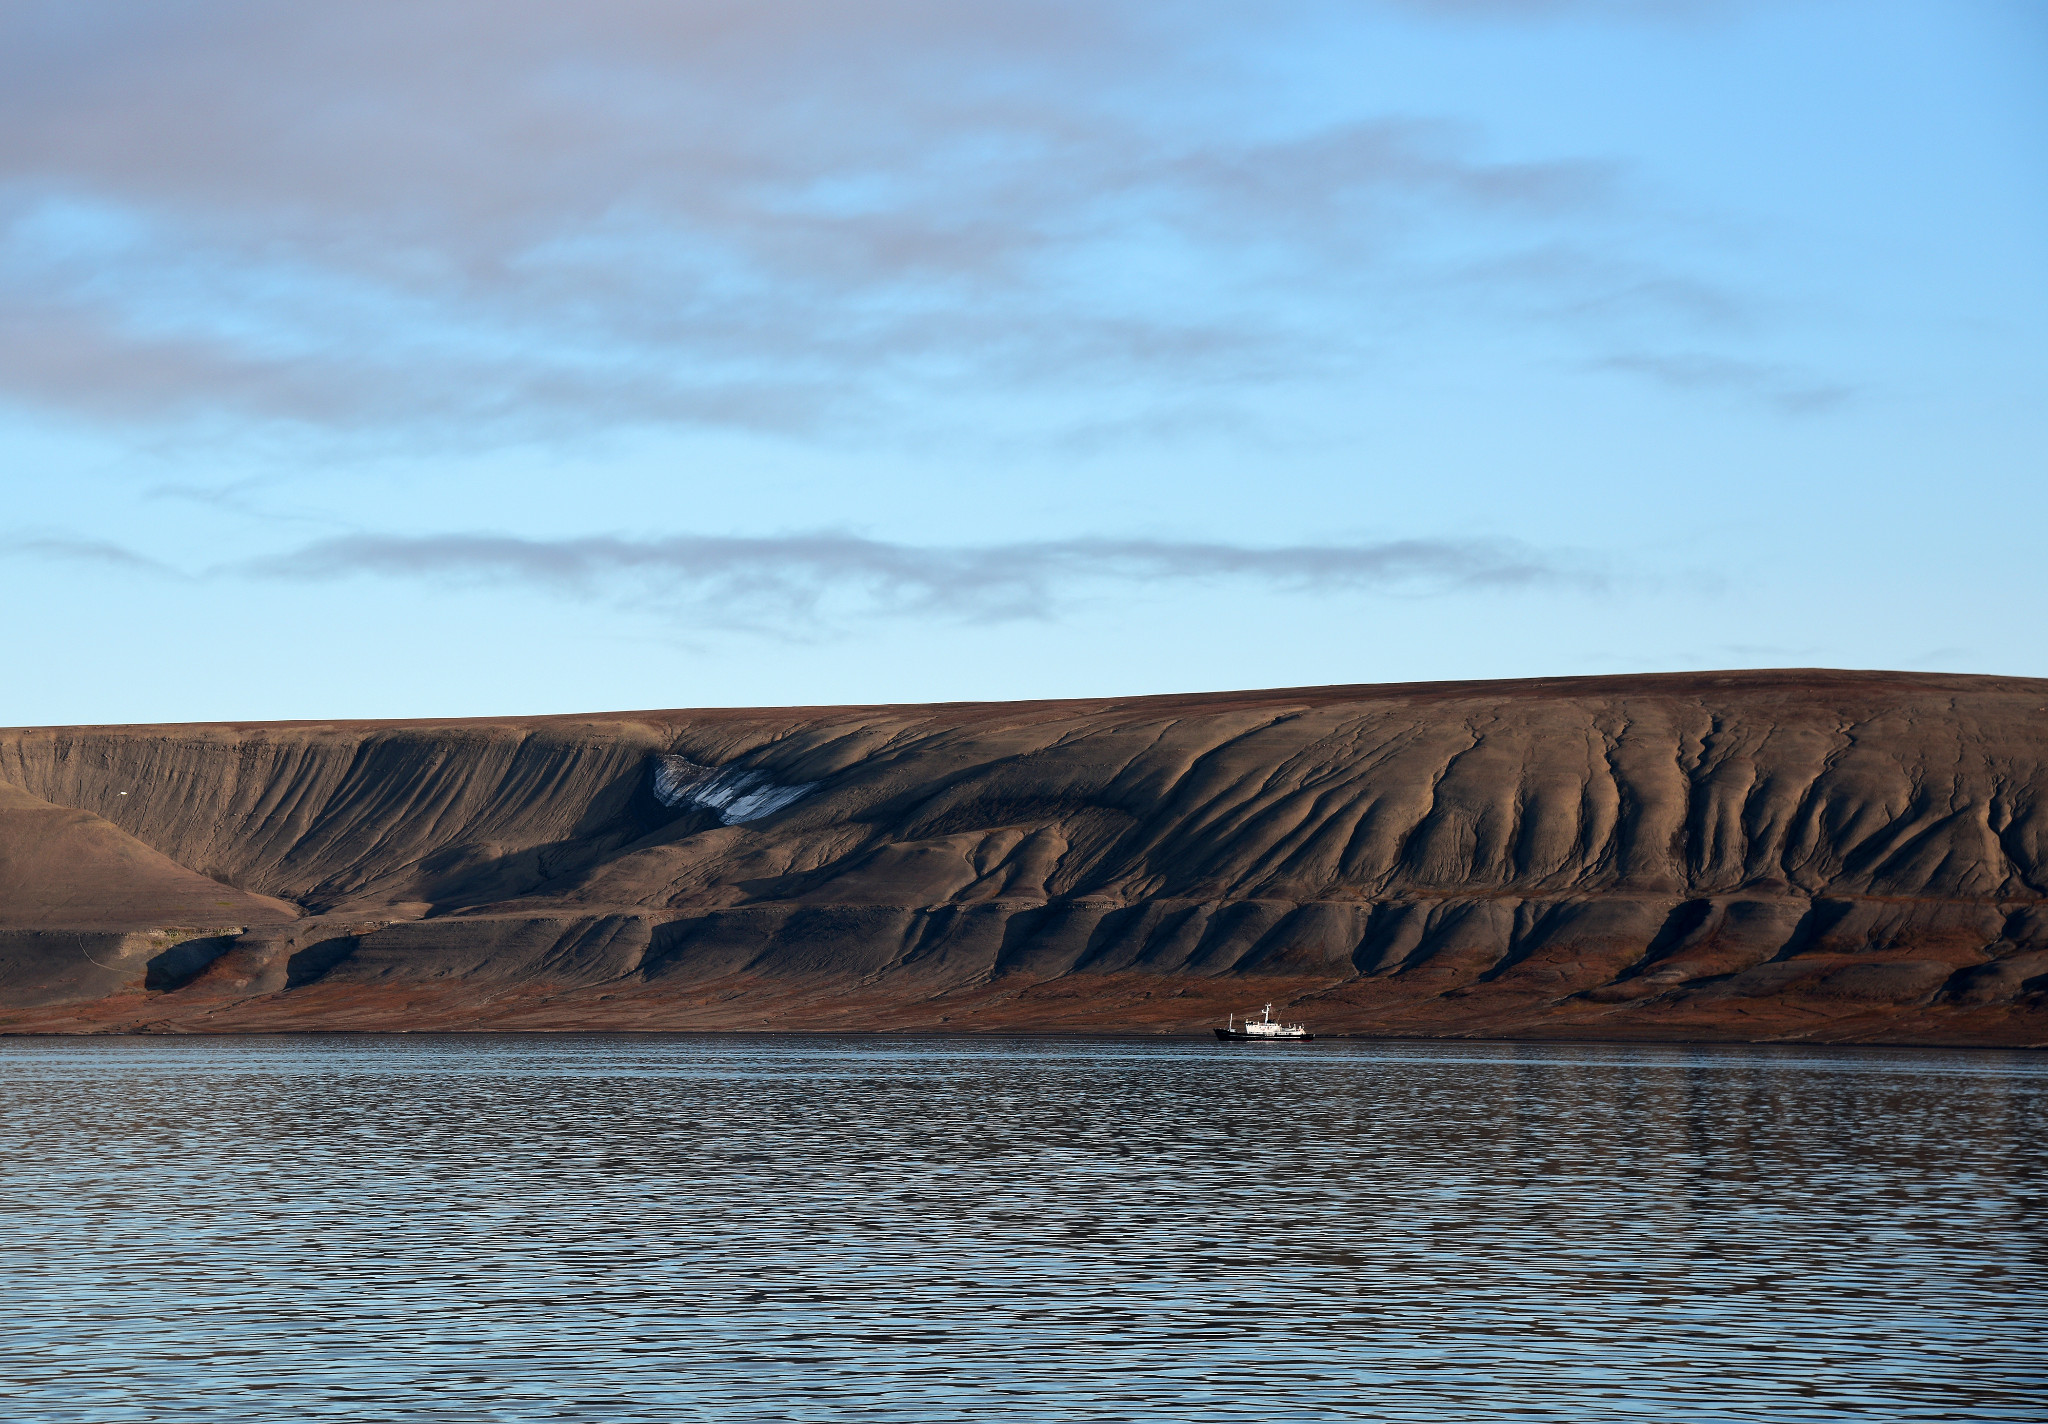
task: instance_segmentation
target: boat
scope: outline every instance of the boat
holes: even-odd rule
[[[1235,1015],[1230,1016],[1226,1026],[1213,1029],[1218,1038],[1227,1041],[1258,1041],[1273,1040],[1306,1041],[1314,1038],[1304,1024],[1273,1021],[1271,1014],[1272,1004],[1267,1003],[1261,1017],[1255,1019],[1247,1013],[1241,1020]]]

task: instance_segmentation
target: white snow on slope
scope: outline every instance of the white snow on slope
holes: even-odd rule
[[[714,810],[727,825],[764,818],[796,801],[814,788],[817,782],[791,785],[778,784],[761,771],[704,767],[672,753],[658,757],[653,774],[653,794],[662,804],[672,807],[688,805]]]

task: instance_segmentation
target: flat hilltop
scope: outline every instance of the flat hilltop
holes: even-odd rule
[[[2023,1045],[2048,1044],[2048,680],[1833,670],[1771,670],[1306,688],[1065,701],[650,711],[502,718],[26,728],[0,731],[0,1032],[572,1029],[1191,1032],[1264,1002],[1326,1034]]]

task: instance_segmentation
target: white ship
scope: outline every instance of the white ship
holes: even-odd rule
[[[1273,1021],[1271,1014],[1272,1005],[1267,1003],[1260,1018],[1254,1019],[1248,1013],[1241,1021],[1233,1014],[1227,1021],[1227,1026],[1214,1029],[1219,1039],[1234,1041],[1249,1040],[1280,1040],[1307,1041],[1313,1037],[1304,1024]]]

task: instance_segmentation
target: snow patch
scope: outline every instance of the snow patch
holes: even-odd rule
[[[755,770],[704,767],[672,753],[658,757],[653,772],[653,794],[663,805],[671,807],[689,805],[716,811],[724,823],[729,825],[764,818],[800,799],[816,786],[815,782],[790,785],[777,784],[766,773]]]

